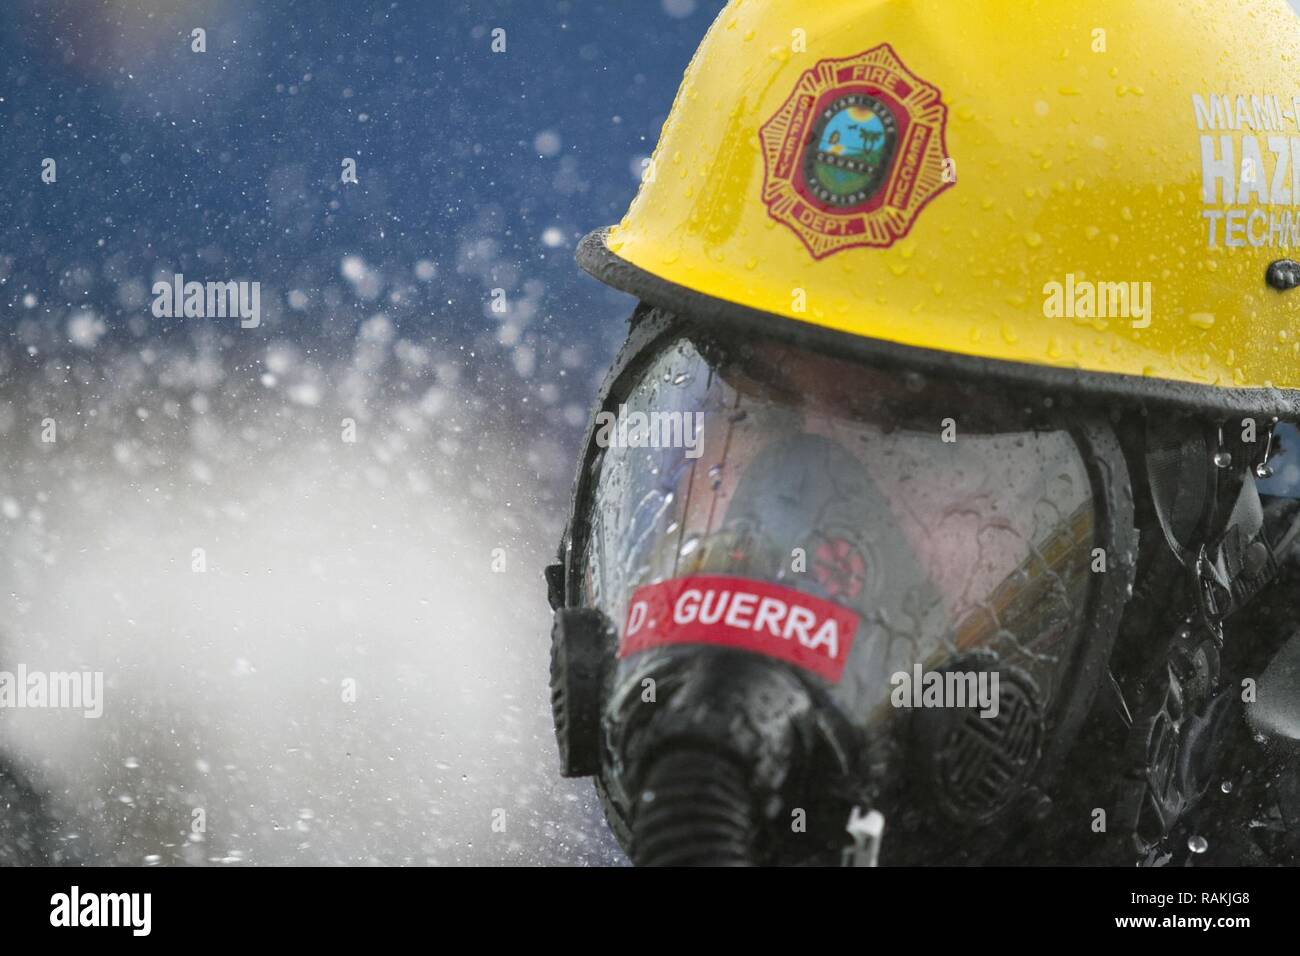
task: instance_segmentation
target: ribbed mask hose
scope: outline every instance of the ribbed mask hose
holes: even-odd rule
[[[754,847],[757,813],[741,767],[709,751],[689,749],[668,750],[650,767],[637,805],[633,825],[632,856],[636,866],[756,866]]]

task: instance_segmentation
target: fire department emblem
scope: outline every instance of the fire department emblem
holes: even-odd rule
[[[816,260],[853,246],[888,247],[907,234],[923,207],[955,181],[944,140],[947,111],[939,90],[910,72],[887,42],[849,59],[824,59],[803,73],[790,97],[759,131],[765,162],[763,199],[771,217],[794,230]]]

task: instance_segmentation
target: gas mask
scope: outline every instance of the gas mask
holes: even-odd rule
[[[1049,845],[1059,829],[1088,829],[1090,807],[1107,809],[1124,853],[1149,853],[1206,791],[1237,711],[1218,656],[1218,622],[1275,574],[1274,551],[1244,489],[1230,505],[1158,477],[1147,494],[1146,464],[1178,475],[1215,455],[1195,426],[1157,434],[1106,409],[822,351],[642,306],[593,416],[559,563],[548,570],[554,617],[551,696],[564,774],[594,775],[610,824],[635,863],[645,865],[1038,862],[1024,840],[1009,854],[1008,838],[1037,826]],[[1160,637],[1135,651],[1115,652],[1139,568],[1184,581],[1171,556],[1206,577],[1198,599],[1142,626]],[[1119,754],[1109,777],[1077,785],[1081,766]],[[1236,534],[1190,550],[1182,543],[1216,524]],[[1066,766],[1076,783],[1059,786]]]

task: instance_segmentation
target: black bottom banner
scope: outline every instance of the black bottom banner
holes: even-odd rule
[[[1173,940],[1197,933],[1231,946],[1240,933],[1285,931],[1298,923],[1294,873],[1285,869],[953,869],[802,869],[712,873],[698,870],[484,869],[195,869],[11,869],[0,871],[0,907],[7,940],[76,934],[79,941],[187,941],[243,939],[337,944],[345,940],[402,939],[415,932],[454,933],[498,944],[515,933],[527,933],[535,946],[541,934],[603,939],[605,929],[643,936],[726,928],[727,938],[768,933],[776,919],[788,930],[816,926],[818,937],[832,920],[869,940],[878,933],[934,942],[971,941],[1010,930],[1048,931],[1065,940],[1131,936]]]

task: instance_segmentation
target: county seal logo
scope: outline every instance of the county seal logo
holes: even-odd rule
[[[910,72],[887,42],[847,59],[824,59],[802,74],[789,98],[759,130],[765,164],[763,199],[771,217],[796,232],[815,260],[858,246],[885,248],[907,234],[923,207],[953,183],[944,139],[947,111],[938,89]]]

